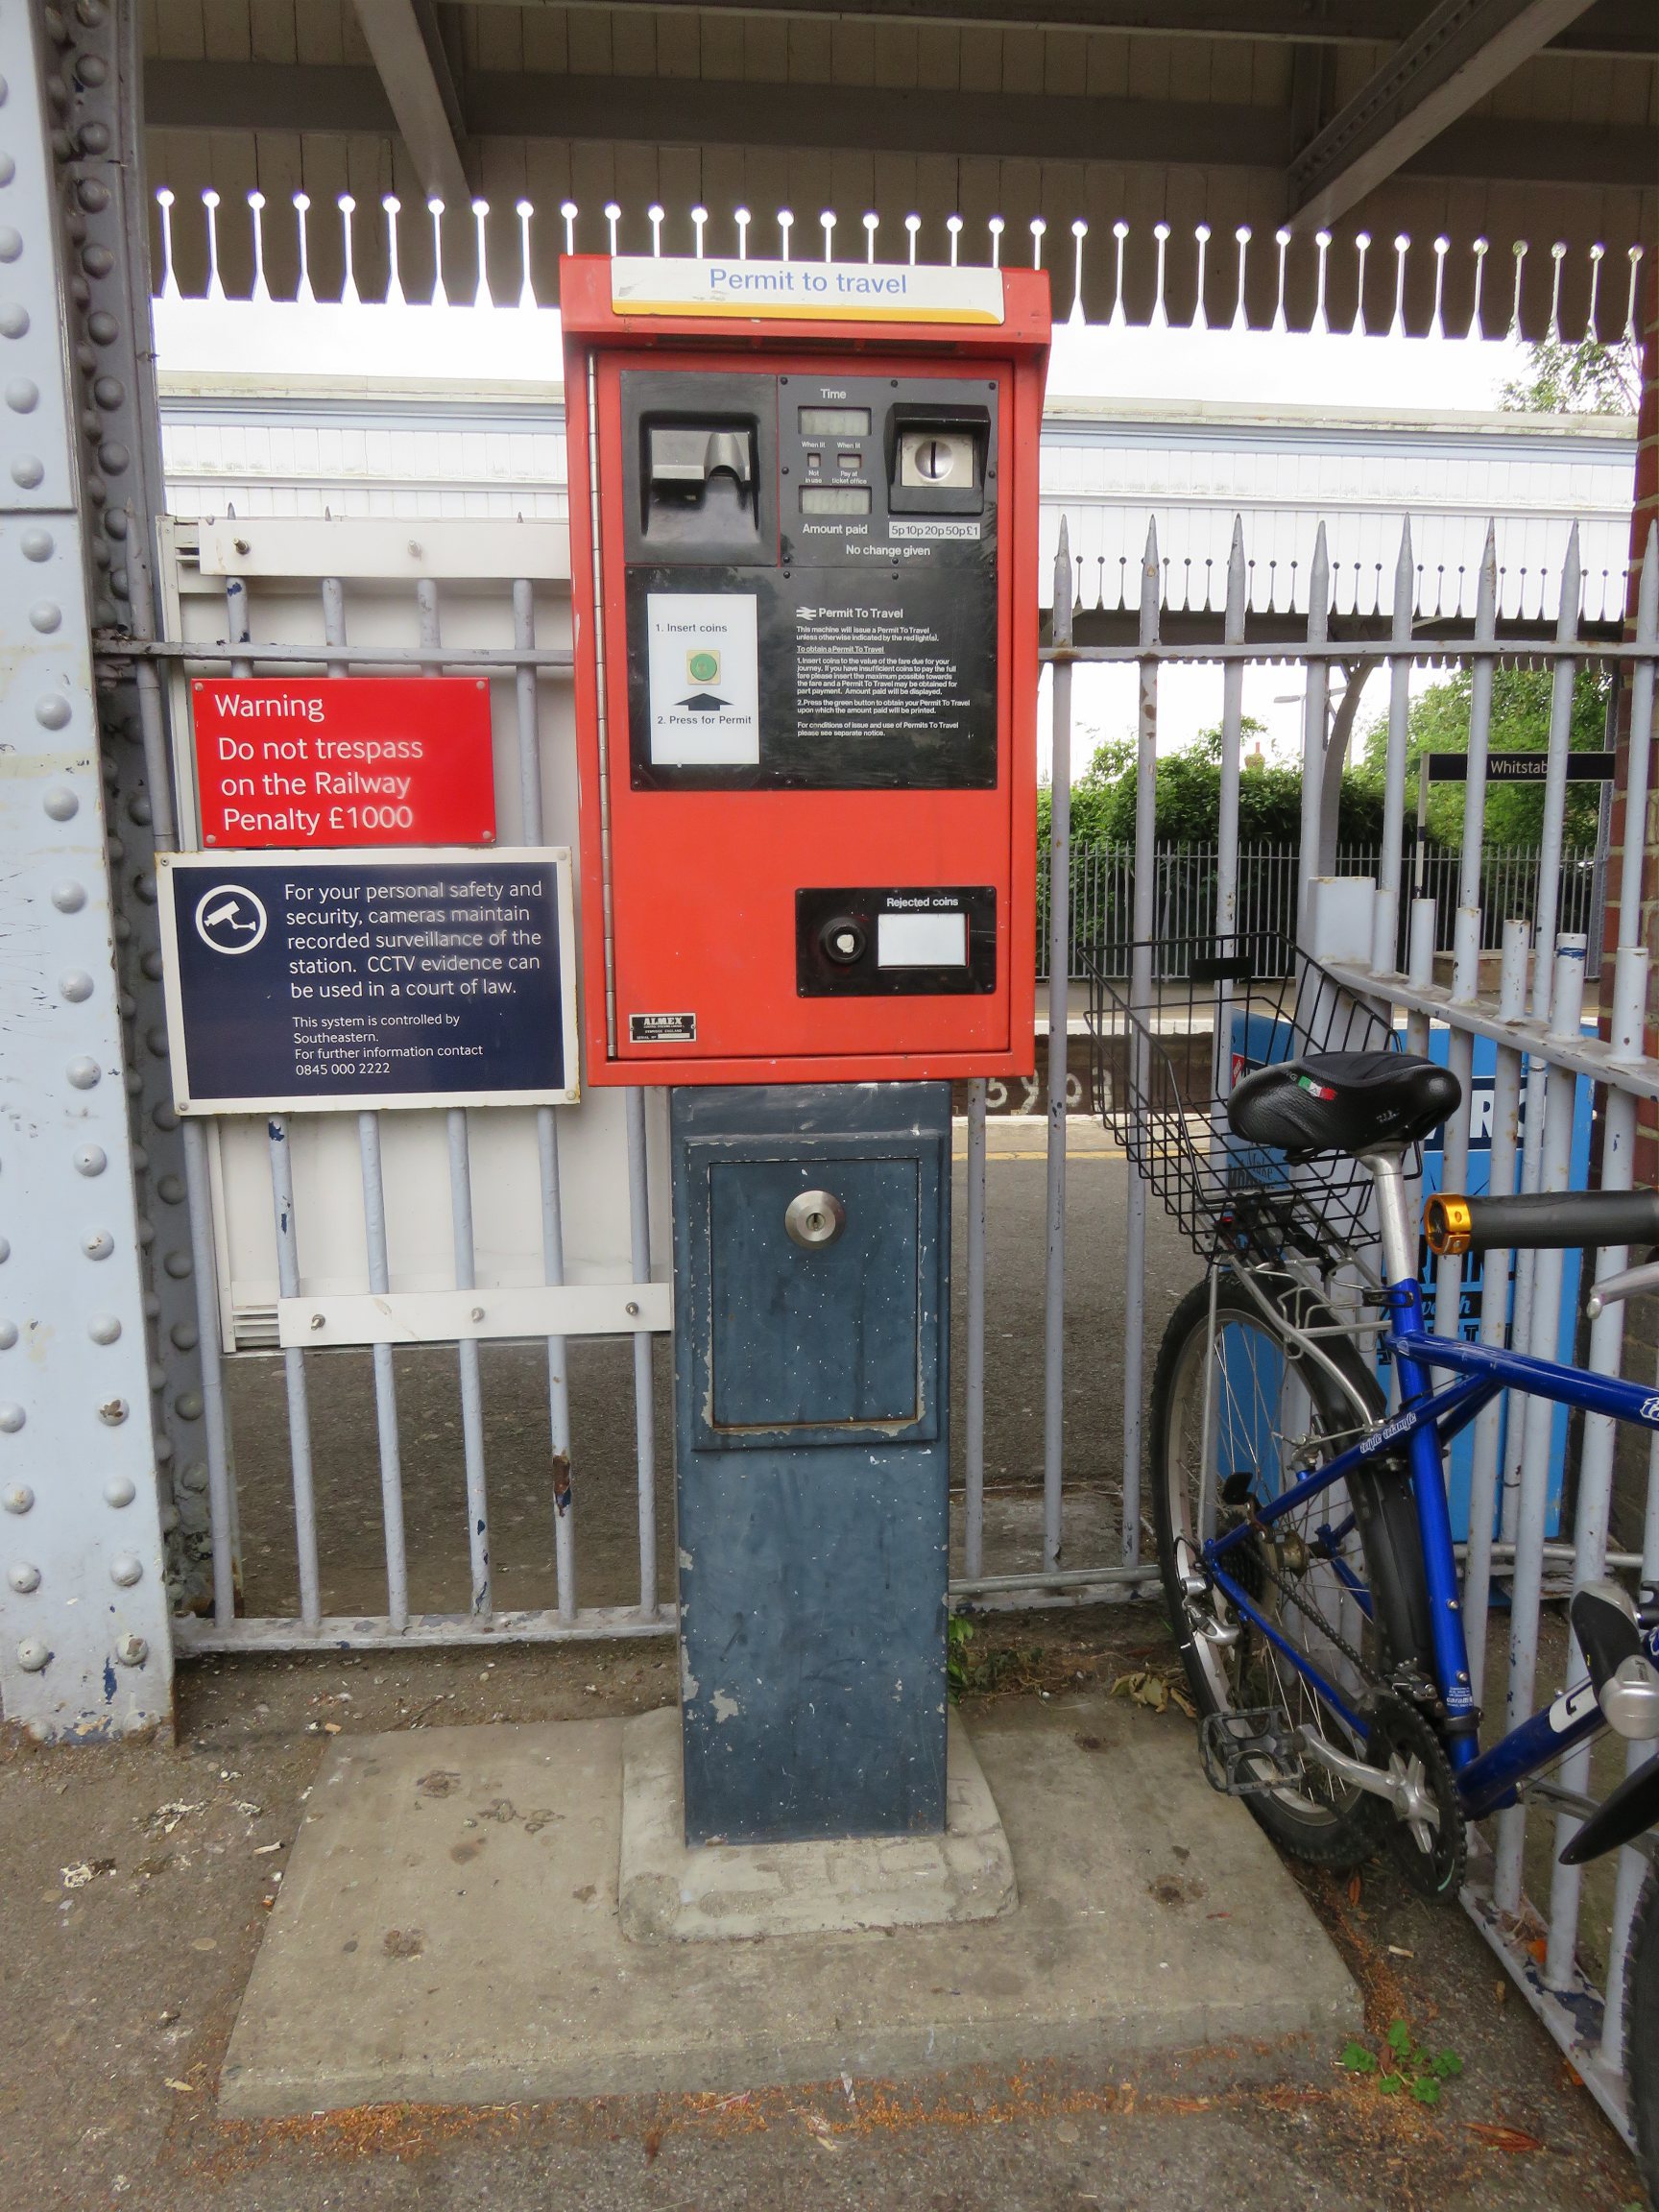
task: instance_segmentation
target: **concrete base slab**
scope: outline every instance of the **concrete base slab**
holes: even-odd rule
[[[958,1713],[949,1715],[945,1834],[766,1844],[686,1846],[685,1832],[681,1724],[678,1710],[667,1708],[624,1721],[619,1893],[621,1934],[632,1942],[748,1939],[916,1927],[993,1918],[1014,1908],[1018,1894],[1010,1846],[982,1768]]]
[[[741,1943],[628,1944],[617,1915],[624,1722],[620,1720],[426,1730],[335,1741],[319,1778],[232,2035],[220,2088],[227,2113],[264,2117],[394,2100],[480,2103],[609,2093],[708,2090],[1040,2056],[1081,2056],[1108,2065],[1140,2051],[1313,2034],[1328,2046],[1360,2024],[1359,1995],[1294,1883],[1241,1806],[1209,1791],[1187,1727],[1106,1699],[1007,1703],[975,1719],[974,1743],[1010,1839],[1021,1890],[1018,1909],[989,1922]]]

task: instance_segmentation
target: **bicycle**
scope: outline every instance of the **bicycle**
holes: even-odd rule
[[[1334,1870],[1355,1867],[1386,1847],[1421,1894],[1448,1902],[1464,1884],[1468,1825],[1530,1794],[1584,1819],[1564,1857],[1575,1863],[1639,1840],[1653,1861],[1628,1950],[1627,2083],[1639,2158],[1650,2195],[1659,2196],[1659,1856],[1647,1832],[1659,1818],[1659,1758],[1639,1768],[1599,1807],[1542,1777],[1568,1751],[1607,1728],[1637,1742],[1659,1738],[1659,1600],[1606,1581],[1577,1590],[1570,1613],[1589,1676],[1483,1750],[1465,1641],[1445,1466],[1448,1444],[1505,1389],[1659,1430],[1659,1392],[1427,1328],[1408,1186],[1420,1168],[1420,1145],[1462,1102],[1458,1078],[1431,1060],[1407,1054],[1383,1012],[1348,997],[1316,962],[1272,939],[1090,950],[1095,1092],[1106,1120],[1206,1262],[1206,1274],[1172,1313],[1155,1368],[1150,1433],[1151,1506],[1166,1599],[1200,1719],[1200,1754],[1213,1786],[1238,1796],[1286,1853]],[[1481,1198],[1441,1192],[1427,1207],[1430,1248],[1446,1253],[1659,1243],[1659,1192],[1632,1191]],[[1600,1304],[1659,1286],[1659,1265],[1646,1264],[1598,1283]],[[1186,998],[1151,982],[1155,959],[1166,977],[1186,968]],[[1379,1366],[1394,1376],[1392,1407]]]

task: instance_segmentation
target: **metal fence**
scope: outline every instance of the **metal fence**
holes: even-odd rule
[[[1185,948],[1214,928],[1221,855],[1217,845],[1159,843],[1154,849],[1153,936],[1170,950],[1157,979],[1184,979]],[[1070,853],[1070,944],[1125,947],[1133,936],[1135,853],[1133,845],[1088,843]],[[1253,939],[1289,941],[1296,929],[1299,860],[1293,846],[1240,846],[1236,857],[1237,930]],[[1499,951],[1504,919],[1537,919],[1541,852],[1536,848],[1490,848],[1480,857],[1481,950]],[[1566,847],[1560,855],[1554,899],[1558,926],[1597,941],[1601,877],[1594,848]],[[1449,954],[1454,949],[1461,863],[1458,853],[1434,846],[1407,860],[1407,872],[1434,911],[1434,950]],[[1376,879],[1383,873],[1378,847],[1354,845],[1336,850],[1335,874]],[[1039,978],[1047,980],[1049,860],[1046,846],[1039,854]]]
[[[1580,1086],[1589,1085],[1600,1123],[1599,1187],[1630,1188],[1642,1103],[1659,1100],[1659,1062],[1646,1053],[1649,957],[1640,934],[1659,622],[1659,524],[1646,540],[1634,637],[1613,644],[1583,637],[1577,532],[1555,587],[1555,621],[1502,647],[1553,670],[1544,821],[1529,919],[1491,911],[1483,839],[1499,590],[1496,525],[1488,534],[1472,637],[1437,638],[1414,606],[1411,532],[1403,525],[1388,636],[1358,646],[1328,639],[1331,584],[1322,528],[1311,571],[1306,635],[1296,653],[1305,673],[1302,827],[1296,887],[1297,937],[1350,992],[1405,1019],[1415,1050],[1443,1023],[1463,1101],[1442,1133],[1445,1187],[1466,1188],[1472,1147],[1476,1039],[1496,1044],[1487,1185],[1494,1194],[1567,1188],[1570,1132]],[[1545,1616],[1545,1565],[1575,1586],[1635,1560],[1644,1582],[1659,1579],[1659,1448],[1632,1472],[1631,1551],[1610,1553],[1617,1427],[1607,1416],[1586,1416],[1578,1452],[1571,1546],[1547,1544],[1551,1409],[1535,1400],[1505,1431],[1496,1403],[1477,1422],[1462,1603],[1473,1666],[1487,1673],[1485,1704],[1496,1729],[1531,1714],[1540,1680],[1574,1683],[1586,1671],[1559,1613]],[[1521,1800],[1477,1840],[1462,1903],[1608,2115],[1628,2134],[1623,2077],[1624,1956],[1646,1861],[1635,1849],[1622,1853],[1609,1909],[1586,1914],[1584,1874],[1557,1863],[1576,1820]],[[1073,669],[1078,661],[1126,662],[1138,668],[1137,811],[1129,936],[1147,949],[1161,928],[1154,802],[1160,680],[1165,665],[1196,659],[1218,663],[1223,769],[1211,927],[1222,938],[1239,929],[1244,870],[1238,834],[1243,667],[1271,652],[1245,642],[1246,574],[1242,530],[1229,565],[1224,644],[1196,650],[1165,643],[1156,524],[1148,526],[1136,643],[1081,647],[1072,641],[1073,575],[1063,531],[1055,572],[1050,880],[1069,875]],[[1611,993],[1603,989],[1599,1037],[1583,1025],[1584,938],[1567,928],[1562,898],[1563,830],[1575,677],[1585,661],[1610,666],[1627,687],[1628,781]],[[1419,659],[1471,667],[1471,729],[1449,982],[1434,980],[1440,907],[1432,897],[1414,898],[1403,866],[1410,672]],[[1378,662],[1389,683],[1383,830],[1374,888],[1335,898],[1314,877],[1334,659]],[[1070,905],[1055,900],[1048,910],[1045,1561],[1058,1572],[1065,1516],[1067,1081]],[[1131,1177],[1126,1245],[1120,1559],[1055,1580],[1143,1587],[1142,1470],[1147,1310],[1147,1189]],[[1512,1313],[1499,1297],[1483,1302],[1479,1338],[1553,1358],[1563,1320],[1563,1254],[1487,1254],[1489,1280],[1516,1272]],[[1619,1374],[1625,1358],[1623,1305],[1609,1305],[1589,1328],[1588,1366]],[[969,1218],[984,1203],[984,1131],[971,1119]],[[1462,1262],[1437,1262],[1435,1310],[1459,1311]],[[1504,954],[1499,992],[1482,994],[1481,951],[1500,931]],[[1506,1654],[1486,1659],[1498,1580],[1507,1600]],[[1560,1785],[1582,1793],[1590,1784],[1591,1746],[1562,1761]],[[1622,1247],[1595,1254],[1592,1279],[1626,1265]],[[1149,949],[1130,989],[1142,1004],[1152,987]]]

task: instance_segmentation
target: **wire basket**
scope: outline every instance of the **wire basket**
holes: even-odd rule
[[[1248,1142],[1229,1128],[1225,1101],[1239,1079],[1254,1069],[1310,1053],[1397,1049],[1399,1042],[1387,1019],[1345,991],[1330,974],[1280,934],[1080,947],[1077,959],[1089,982],[1094,1094],[1102,1118],[1203,1258],[1227,1248],[1272,1260],[1290,1249],[1334,1263],[1377,1241],[1370,1175],[1358,1162],[1338,1153],[1293,1165],[1279,1147]]]

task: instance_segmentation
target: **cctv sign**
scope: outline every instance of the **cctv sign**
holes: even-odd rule
[[[493,845],[496,829],[488,683],[483,679],[344,678],[340,679],[200,679],[191,684],[201,841],[204,849]]]

